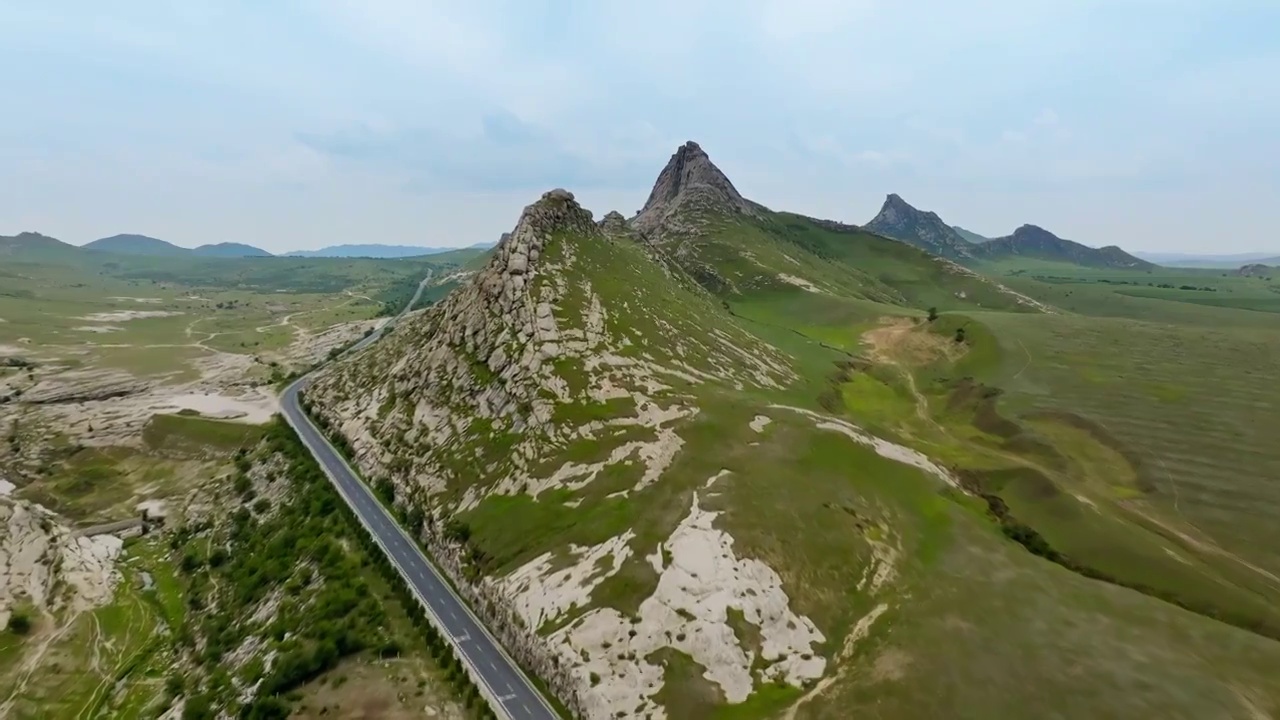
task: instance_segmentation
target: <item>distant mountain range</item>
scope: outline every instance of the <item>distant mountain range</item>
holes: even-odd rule
[[[1280,265],[1280,257],[1274,253],[1260,252],[1232,254],[1191,254],[1183,253],[1139,252],[1134,254],[1145,260],[1169,267],[1207,268],[1220,269],[1238,268],[1246,264]]]
[[[253,257],[275,257],[271,252],[246,244],[230,242],[202,245],[193,249],[185,248],[160,239],[138,234],[120,234],[86,243],[83,247],[87,249],[120,254],[139,255],[158,257],[182,257],[193,256],[230,258]],[[317,250],[300,250],[284,253],[282,257],[328,258],[363,258],[386,259],[424,256],[464,249],[488,249],[495,243],[479,243],[466,247],[433,247],[377,244],[347,244],[324,247]]]
[[[372,244],[346,244],[326,247],[316,250],[303,250],[293,251],[283,254],[287,257],[363,258],[375,258],[379,259],[413,257],[443,253],[463,249],[488,249],[495,243],[478,243],[467,247],[436,247]]]
[[[1092,267],[1147,269],[1155,265],[1130,254],[1116,246],[1093,248],[1058,236],[1035,225],[1022,225],[1009,236],[989,238],[945,223],[935,212],[918,210],[896,194],[889,194],[876,217],[866,225],[865,229],[915,246],[937,255],[963,263],[1019,257],[1070,263]]]
[[[184,257],[188,256],[221,257],[272,257],[271,253],[256,247],[244,244],[228,242],[202,245],[193,249],[181,247],[160,239],[138,234],[119,234],[87,243],[83,247],[87,249],[120,254],[139,255],[158,257]]]

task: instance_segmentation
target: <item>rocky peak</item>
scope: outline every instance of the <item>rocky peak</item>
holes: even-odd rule
[[[945,258],[958,259],[970,257],[969,245],[955,229],[948,225],[934,212],[920,210],[911,205],[895,192],[887,195],[880,211],[865,227],[869,230],[918,247]]]
[[[914,212],[917,210],[903,199],[901,196],[895,193],[891,193],[886,196],[884,207],[897,209]]]
[[[910,221],[923,213],[905,201],[902,197],[895,193],[887,194],[881,209],[868,225],[867,227],[899,225]]]
[[[696,142],[690,141],[678,148],[659,175],[645,205],[635,219],[637,228],[645,232],[656,229],[678,211],[684,209],[756,215],[756,207],[739,193],[731,182]]]

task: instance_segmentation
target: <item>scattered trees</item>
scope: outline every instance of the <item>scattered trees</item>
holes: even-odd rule
[[[170,677],[165,684],[170,695],[187,697],[183,720],[207,720],[224,713],[253,720],[289,717],[291,692],[336,666],[345,657],[366,651],[387,659],[401,655],[410,644],[424,647],[464,701],[478,717],[490,717],[480,694],[447,638],[434,626],[412,590],[340,498],[310,454],[286,424],[278,422],[269,427],[259,453],[237,452],[236,492],[243,495],[255,454],[276,453],[287,465],[277,476],[290,482],[288,500],[260,509],[266,498],[257,500],[253,513],[241,506],[218,528],[189,526],[176,530],[169,540],[192,612],[178,633],[188,640],[180,644],[198,664],[215,669],[203,678]],[[270,641],[276,656],[269,669],[257,668],[258,689],[250,702],[240,705],[228,672],[220,668],[223,658],[240,646],[250,631]],[[246,628],[244,619],[273,592],[284,592],[274,617],[260,627]],[[416,637],[393,633],[384,604],[389,600],[397,603],[416,630]],[[374,593],[367,575],[371,569],[380,575],[390,595]],[[394,502],[394,486],[386,478],[377,483],[383,497]],[[420,527],[425,517],[419,509],[414,518]]]

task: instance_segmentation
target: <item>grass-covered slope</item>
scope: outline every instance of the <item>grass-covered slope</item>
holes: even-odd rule
[[[465,586],[483,598],[478,610],[492,621],[510,617],[536,635],[550,660],[538,667],[563,699],[587,717],[968,717],[1197,717],[1273,711],[1280,696],[1280,643],[1156,598],[1171,551],[1192,564],[1177,583],[1202,571],[1226,575],[1130,518],[1087,484],[1113,457],[1064,430],[1042,443],[1008,444],[982,386],[958,382],[1003,363],[1004,348],[983,325],[945,314],[932,325],[898,320],[908,354],[873,355],[859,341],[887,316],[922,316],[908,307],[940,296],[925,274],[914,299],[891,305],[860,295],[749,285],[743,264],[743,292],[715,295],[687,271],[693,253],[754,236],[762,275],[793,257],[816,283],[842,279],[818,253],[837,251],[848,230],[796,219],[798,241],[783,247],[778,216],[759,211],[702,245],[646,242],[615,214],[598,226],[567,192],[553,191],[528,208],[486,266],[426,312],[406,320],[381,342],[327,370],[307,393],[315,413],[346,440],[356,461]],[[1196,585],[1205,594],[1236,592],[1237,610],[1266,612],[1233,577]],[[1105,560],[1117,549],[1109,573],[1146,571],[1126,584],[1088,577],[1080,566]],[[1057,543],[1075,566],[1035,545],[1035,537]],[[1115,545],[1081,543],[1093,526]],[[1041,466],[1054,494],[1029,478]],[[1057,432],[1053,415],[1027,418]],[[1033,322],[1054,316],[999,314]]]

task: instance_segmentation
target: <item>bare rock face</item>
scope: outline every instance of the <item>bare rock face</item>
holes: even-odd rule
[[[448,414],[487,418],[517,429],[541,423],[549,411],[546,400],[538,396],[538,376],[544,361],[556,357],[558,335],[549,307],[532,294],[533,280],[541,271],[544,249],[553,236],[574,236],[574,242],[606,242],[589,211],[582,209],[567,190],[557,189],[544,193],[540,200],[526,207],[513,231],[503,236],[487,266],[463,286],[432,307],[423,321],[406,330],[406,353],[380,372],[384,389],[424,398],[425,424],[433,427],[431,418]],[[311,389],[317,398],[346,393],[340,382],[342,372],[324,373]],[[373,446],[358,434],[351,439],[357,448]],[[454,432],[442,427],[436,429],[445,434]],[[375,467],[380,458],[371,457]]]
[[[706,212],[737,213],[753,216],[757,214],[759,207],[744,198],[720,169],[714,165],[705,151],[696,142],[690,141],[679,147],[660,174],[643,208],[633,221],[634,225],[641,233],[661,241],[665,230],[678,229],[681,222],[689,218],[679,216]]]

